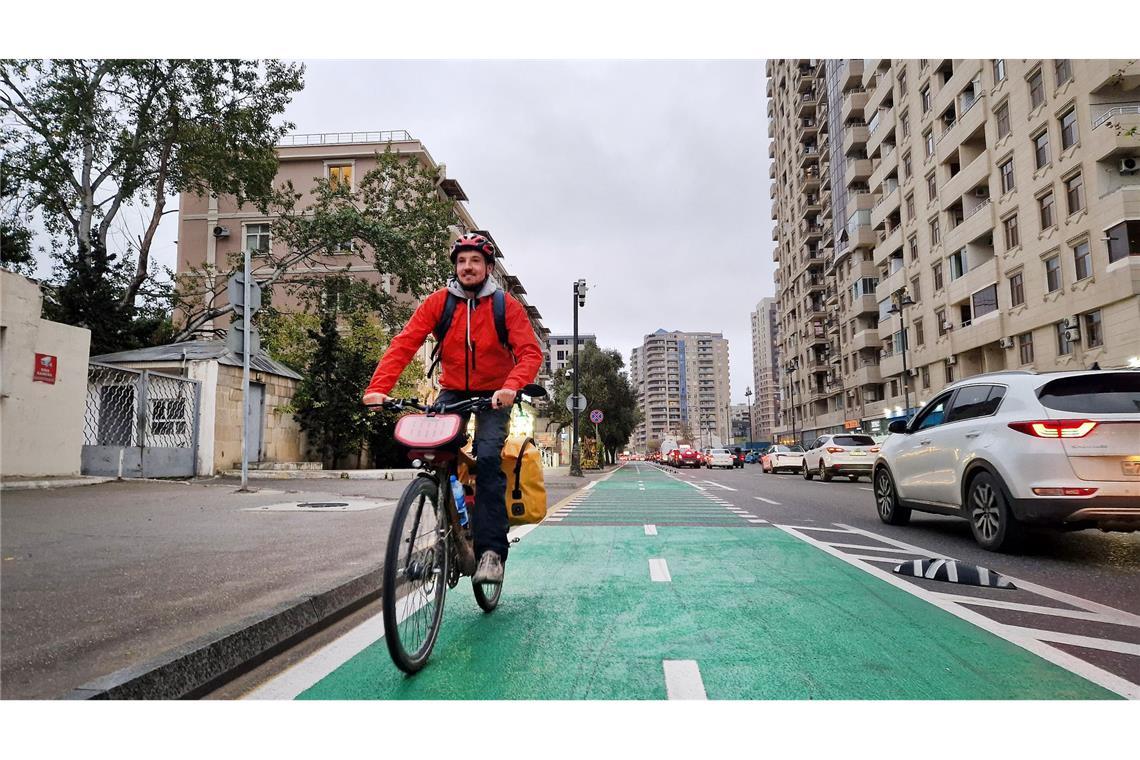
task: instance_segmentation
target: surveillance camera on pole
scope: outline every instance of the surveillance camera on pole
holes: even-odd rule
[[[573,365],[571,373],[573,378],[573,394],[577,402],[579,394],[578,351],[578,308],[584,306],[587,287],[585,279],[578,279],[573,286],[574,295],[573,328]],[[580,453],[578,445],[578,429],[580,409],[578,403],[574,404],[572,415],[572,445],[570,475],[582,477]]]

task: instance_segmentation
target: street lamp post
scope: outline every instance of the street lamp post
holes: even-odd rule
[[[578,310],[580,306],[584,307],[585,295],[587,288],[585,279],[580,279],[574,282],[573,290],[574,294],[573,315],[573,387],[574,401],[572,415],[572,448],[570,476],[582,477],[580,450],[579,445],[579,407],[578,334]]]
[[[904,418],[908,417],[910,408],[909,397],[907,352],[909,344],[906,331],[905,319],[903,309],[917,303],[903,290],[901,298],[897,298],[887,313],[899,315],[900,319],[902,342],[903,374],[902,380],[904,393]]]
[[[793,437],[793,445],[798,444],[798,436],[796,428],[795,413],[796,409],[795,392],[795,382],[794,373],[798,367],[798,359],[793,359],[788,365],[786,370],[790,380],[791,398],[792,403],[791,414]]]
[[[747,403],[749,408],[748,415],[748,439],[745,444],[751,444],[755,439],[754,428],[753,424],[752,391],[751,387],[747,387],[745,393]]]

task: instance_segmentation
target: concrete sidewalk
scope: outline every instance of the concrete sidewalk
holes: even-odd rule
[[[396,502],[407,482],[387,480],[324,479],[257,482],[253,493],[236,493],[237,480],[218,479],[207,481],[119,481],[84,487],[4,492],[0,541],[4,591],[0,597],[0,699],[74,697],[172,698],[199,694],[333,620],[378,597],[383,546]],[[590,471],[584,479],[570,477],[555,467],[546,476],[549,506],[610,471]],[[353,508],[297,508],[298,502],[350,502]]]

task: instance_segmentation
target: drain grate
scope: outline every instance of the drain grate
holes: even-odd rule
[[[349,502],[300,502],[298,505],[299,508],[344,508],[349,506]]]

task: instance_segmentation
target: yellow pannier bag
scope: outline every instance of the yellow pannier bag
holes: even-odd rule
[[[547,501],[541,454],[533,438],[519,435],[506,438],[501,454],[501,466],[506,479],[505,504],[510,525],[531,524],[541,522],[547,514]],[[475,484],[473,461],[462,451],[458,467],[458,478],[460,482],[473,488]]]

